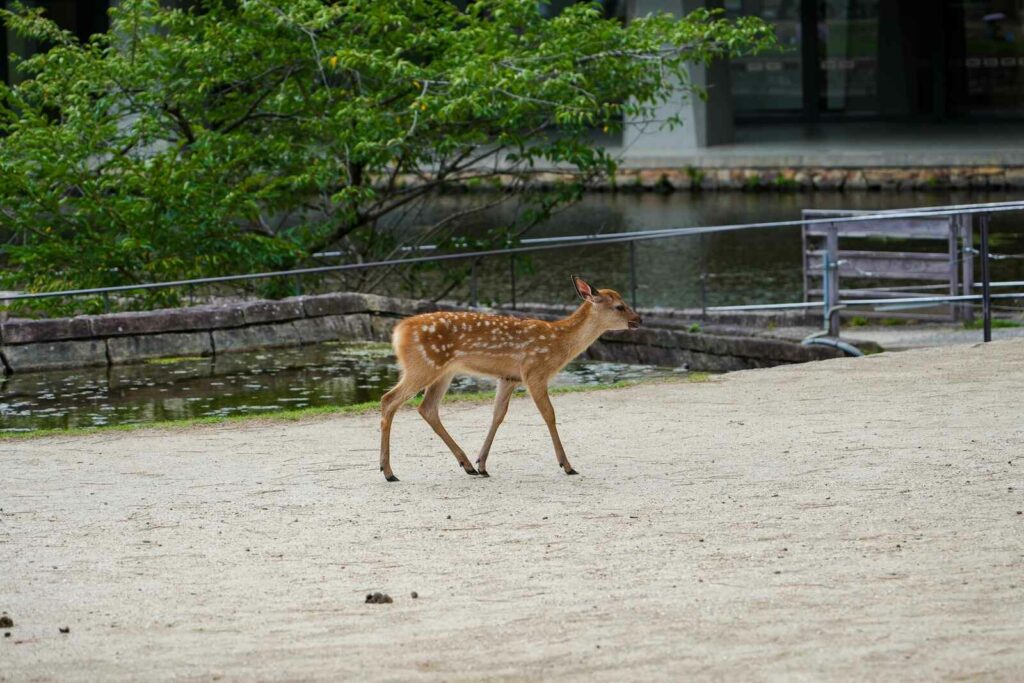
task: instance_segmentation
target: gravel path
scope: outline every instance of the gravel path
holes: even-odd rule
[[[393,445],[398,484],[387,485],[377,473],[377,416],[349,416],[299,423],[257,423],[0,442],[0,606],[16,623],[0,641],[0,680],[565,680],[588,681],[713,680],[1023,680],[1024,661],[1024,341],[1005,341],[983,346],[931,349],[730,374],[706,383],[672,383],[554,397],[563,439],[579,477],[559,473],[544,426],[528,399],[516,399],[491,454],[489,480],[465,476],[428,426],[410,409],[398,414]],[[490,406],[457,404],[442,412],[453,435],[473,451],[486,433]],[[389,593],[393,604],[364,604],[371,590]]]

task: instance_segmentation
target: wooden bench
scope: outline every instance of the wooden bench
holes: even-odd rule
[[[804,225],[802,230],[804,301],[822,300],[827,290],[829,308],[841,304],[843,300],[970,294],[973,283],[973,254],[965,249],[972,247],[973,231],[971,215],[887,218],[837,223],[819,222]],[[843,311],[848,316],[927,319],[948,321],[972,318],[970,303],[928,305],[929,313],[889,311]],[[878,212],[810,209],[802,212],[803,219],[810,220],[856,216]],[[830,316],[830,334],[837,335],[839,316]],[[828,284],[825,280],[825,256],[831,264],[839,265],[828,269]],[[894,249],[881,249],[889,242]]]

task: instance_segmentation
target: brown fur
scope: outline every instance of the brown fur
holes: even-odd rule
[[[585,350],[606,330],[635,328],[641,318],[627,306],[617,292],[608,289],[594,290],[581,279],[574,277],[574,284],[584,301],[572,315],[554,322],[466,312],[442,312],[419,315],[404,320],[395,327],[392,344],[402,369],[402,379],[382,400],[380,468],[389,481],[396,481],[390,465],[390,429],[396,409],[423,389],[427,388],[419,412],[452,451],[466,473],[486,475],[486,461],[494,435],[505,415],[511,395],[519,384],[525,384],[549,428],[559,464],[568,475],[576,473],[567,460],[556,430],[554,411],[548,396],[548,383],[565,365]],[[443,426],[438,415],[438,408],[452,378],[458,373],[492,377],[499,379],[491,428],[478,457],[476,469]]]

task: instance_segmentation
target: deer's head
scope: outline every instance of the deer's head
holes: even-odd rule
[[[603,329],[611,330],[634,329],[638,328],[642,321],[641,317],[627,305],[618,292],[610,289],[598,289],[591,287],[588,283],[578,276],[571,277],[575,288],[581,298],[591,303],[593,314]]]

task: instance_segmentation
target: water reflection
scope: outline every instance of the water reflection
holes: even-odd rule
[[[803,295],[800,228],[781,228],[729,232],[637,243],[638,299],[641,306],[693,307],[764,302],[800,301]],[[802,208],[872,210],[1012,200],[1021,198],[1018,192],[879,192],[776,193],[592,193],[528,234],[532,237],[578,234],[602,234],[641,230],[789,220],[799,220]],[[518,301],[572,302],[574,295],[567,278],[572,271],[587,275],[601,285],[627,292],[630,286],[630,255],[625,244],[538,253],[517,260],[516,285]],[[413,235],[444,218],[461,213],[480,203],[494,201],[491,195],[455,194],[432,197],[427,205],[395,218],[392,226]],[[484,302],[508,302],[511,296],[508,258],[488,258],[476,269],[479,299]],[[435,296],[440,288],[441,272],[421,268],[414,277],[385,279],[376,290],[397,295]],[[1024,220],[1020,214],[996,214],[992,223],[994,244],[1007,253],[1024,252]],[[512,222],[520,207],[513,201],[468,217],[461,225],[460,232],[470,237]],[[1003,261],[993,264],[995,279],[1024,279],[1024,261]],[[448,298],[465,301],[469,296],[468,280],[450,291]],[[460,270],[464,266],[452,263],[444,265],[446,275]]]
[[[140,423],[211,416],[223,416],[319,406],[350,405],[379,399],[396,381],[398,369],[387,348],[379,345],[323,344],[297,348],[221,356],[215,359],[189,359],[138,365],[14,375],[0,380],[0,432]],[[575,362],[555,380],[555,385],[594,384],[656,376],[667,371],[644,366]],[[488,381],[460,378],[453,382],[452,391],[463,392],[493,388]]]

